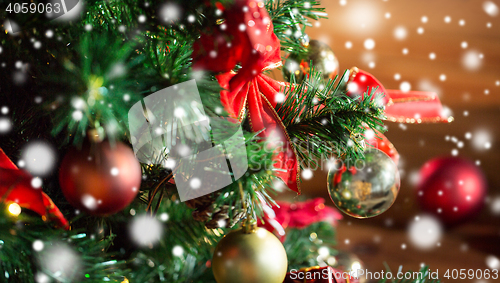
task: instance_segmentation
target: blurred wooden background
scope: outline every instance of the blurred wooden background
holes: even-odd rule
[[[402,125],[388,122],[389,130],[386,135],[396,147],[401,155],[402,186],[397,201],[390,210],[378,217],[364,220],[358,220],[345,216],[338,228],[339,249],[355,252],[372,272],[385,270],[384,261],[395,271],[402,264],[404,269],[417,270],[421,263],[429,264],[432,270],[439,269],[442,275],[446,269],[485,269],[487,256],[500,257],[500,215],[493,213],[490,208],[495,198],[500,197],[500,149],[499,145],[500,125],[500,17],[492,8],[489,15],[483,7],[484,2],[494,2],[500,9],[500,1],[464,0],[323,0],[322,5],[326,7],[329,19],[320,21],[318,25],[306,29],[309,36],[329,44],[339,59],[341,71],[356,66],[373,74],[388,88],[397,90],[402,82],[409,82],[414,90],[432,90],[438,92],[443,104],[450,108],[456,120],[450,124]],[[457,149],[461,157],[480,162],[480,167],[489,179],[488,200],[479,218],[474,221],[446,230],[440,246],[431,251],[422,251],[414,248],[408,240],[407,225],[420,211],[416,202],[412,179],[425,162],[437,156],[450,155],[453,149]],[[316,171],[313,179],[303,182],[303,192],[309,196],[322,196],[331,206],[326,186],[326,172]],[[365,50],[364,41],[369,38],[375,40],[375,49]],[[446,136],[455,138],[464,143],[463,148],[458,148],[456,143],[445,140]],[[498,280],[467,280],[461,282],[494,282]],[[466,132],[472,133],[472,140],[465,139]],[[485,141],[490,142],[491,148],[484,147]],[[346,42],[351,42],[352,48],[346,48]],[[445,81],[439,78],[445,74]],[[485,137],[481,140],[481,131]]]

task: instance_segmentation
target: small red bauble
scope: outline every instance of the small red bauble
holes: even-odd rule
[[[107,141],[93,143],[85,143],[80,150],[73,148],[67,153],[62,162],[59,174],[60,185],[66,198],[71,205],[90,214],[95,215],[103,216],[112,214],[122,210],[132,202],[137,194],[140,186],[142,174],[140,165],[131,149],[122,143],[111,144]]]
[[[480,169],[471,162],[465,159],[457,157],[443,157],[433,159],[429,161],[421,168],[419,182],[417,188],[417,199],[422,209],[435,215],[442,220],[443,224],[452,225],[465,221],[477,216],[484,204],[487,190],[487,184],[484,176]]]

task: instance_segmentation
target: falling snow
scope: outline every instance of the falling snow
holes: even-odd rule
[[[373,39],[369,38],[364,41],[364,45],[365,49],[370,50],[374,49],[375,47],[375,41]]]
[[[50,174],[55,165],[56,159],[56,153],[52,146],[44,142],[39,141],[29,143],[21,150],[21,161],[22,159],[26,169],[32,174],[36,176],[44,176]]]
[[[464,68],[469,71],[476,71],[480,69],[483,63],[480,52],[479,52],[475,50],[469,50],[462,55],[461,63]]]
[[[434,248],[441,238],[443,229],[439,221],[436,218],[426,215],[415,217],[415,219],[410,223],[408,230],[408,235],[410,242],[418,248],[423,249],[429,249]]]
[[[399,26],[395,28],[393,34],[395,38],[399,40],[403,40],[407,37],[408,33],[406,28],[403,26]]]
[[[486,258],[486,262],[487,266],[491,269],[499,269],[500,267],[500,260],[495,256],[491,255]]]
[[[80,255],[70,246],[64,243],[55,243],[44,245],[42,242],[41,248],[42,248],[38,255],[38,260],[42,270],[46,271],[47,273],[57,275],[60,282],[79,282],[80,280],[82,267]],[[35,249],[35,242],[32,247]],[[37,248],[41,245],[37,243]]]
[[[499,13],[499,9],[497,5],[494,2],[490,1],[485,1],[482,6],[484,11],[490,16],[492,17],[496,17]]]
[[[163,226],[161,222],[157,219],[149,215],[138,215],[140,216],[135,216],[129,226],[129,233],[131,238],[133,242],[140,246],[148,246],[153,245],[159,242],[163,234]]]
[[[313,171],[310,169],[304,169],[301,174],[301,175],[304,180],[308,180],[312,178],[313,176]]]
[[[12,123],[10,119],[11,118],[5,117],[0,117],[0,134],[4,134],[9,133],[12,128]]]

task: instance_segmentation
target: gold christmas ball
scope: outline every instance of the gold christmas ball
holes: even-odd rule
[[[333,203],[343,212],[355,218],[367,218],[377,216],[389,209],[395,201],[399,191],[400,185],[400,179],[398,169],[392,159],[386,154],[380,150],[375,148],[370,148],[364,152],[365,160],[343,160],[328,172],[328,190]]]
[[[286,253],[282,244],[275,235],[263,228],[253,227],[248,230],[244,227],[228,233],[217,245],[212,260],[212,268],[215,278],[218,283],[282,283],[286,277],[288,263]]]
[[[326,44],[316,40],[311,40],[307,48],[307,52],[299,54],[291,53],[285,61],[283,71],[284,78],[289,81],[291,76],[294,75],[297,83],[302,82],[309,73],[313,66],[317,72],[321,72],[323,79],[334,79],[339,72],[339,62],[332,49]],[[312,67],[310,64],[312,61]]]

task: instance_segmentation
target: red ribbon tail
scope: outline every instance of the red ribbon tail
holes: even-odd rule
[[[387,119],[394,122],[409,123],[441,122],[447,123],[452,121],[453,117],[449,116],[444,109],[436,93],[430,92],[415,91],[403,92],[399,90],[386,90],[386,95],[391,99],[392,103],[386,106],[385,112]]]

